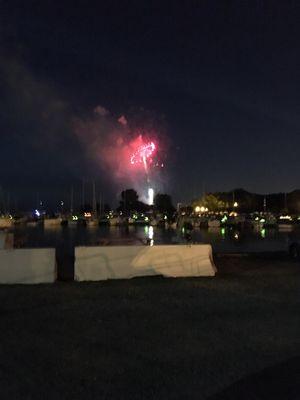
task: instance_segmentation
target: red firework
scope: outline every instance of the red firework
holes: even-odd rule
[[[130,163],[133,165],[139,164],[143,164],[146,169],[147,165],[147,162],[152,163],[153,159],[152,158],[156,150],[156,146],[153,141],[140,145],[139,146],[135,152],[131,155],[130,159]]]

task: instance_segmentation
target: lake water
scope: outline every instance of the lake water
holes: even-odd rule
[[[67,252],[76,246],[83,245],[112,244],[110,245],[135,244],[146,244],[148,240],[153,240],[154,244],[168,244],[185,243],[186,241],[179,230],[172,230],[155,227],[141,226],[119,227],[99,226],[101,227],[84,227],[80,226],[68,227],[59,227],[45,229],[43,226],[31,227],[20,227],[14,228],[15,239],[20,247],[38,248],[39,247],[54,247],[67,250]],[[212,245],[213,251],[227,253],[240,252],[287,251],[287,243],[289,232],[281,232],[276,229],[265,229],[257,232],[249,230],[239,231],[232,228],[209,228],[207,229],[195,229],[192,234],[192,241],[198,243],[208,243]]]

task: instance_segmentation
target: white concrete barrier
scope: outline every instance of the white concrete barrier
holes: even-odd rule
[[[0,230],[0,250],[4,249],[5,245],[6,234],[5,232],[1,232]]]
[[[79,281],[95,281],[111,279],[126,279],[141,276],[162,275],[166,277],[183,277],[214,276],[216,271],[212,257],[212,249],[210,245],[159,245],[155,246],[110,246],[88,247],[75,247],[75,279]]]
[[[7,249],[12,249],[14,246],[14,235],[12,232],[0,231],[0,250]]]
[[[53,283],[56,279],[55,249],[24,249],[0,250],[0,284],[27,284],[48,283]]]

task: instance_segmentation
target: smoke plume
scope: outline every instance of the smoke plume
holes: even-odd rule
[[[150,184],[155,186],[161,189],[161,171],[164,165],[162,158],[162,152],[158,150],[154,160],[152,158],[149,170],[145,169],[143,163],[134,164],[130,162],[132,156],[142,145],[148,141],[155,141],[158,149],[160,148],[162,141],[162,133],[152,127],[145,128],[141,123],[138,127],[135,121],[131,122],[128,117],[122,116],[115,116],[102,106],[98,105],[94,110],[94,114],[86,118],[74,118],[72,124],[74,132],[83,147],[89,160],[93,162],[95,168],[97,168],[109,178],[110,182],[120,190],[131,187],[137,190],[142,197],[145,197],[145,193]]]

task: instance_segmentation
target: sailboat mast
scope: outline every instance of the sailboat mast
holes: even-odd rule
[[[100,192],[99,205],[99,212],[101,218],[102,210],[102,195]]]
[[[84,211],[85,205],[85,183],[83,178],[82,180],[82,211]]]
[[[285,191],[284,198],[284,207],[286,211],[288,211],[287,202],[287,194]]]
[[[73,212],[73,196],[74,198],[73,186],[71,186],[71,190],[70,201],[70,213],[72,216]]]
[[[93,199],[92,203],[93,209],[93,214],[95,217],[97,213],[96,206],[96,190],[95,181],[93,181]]]

